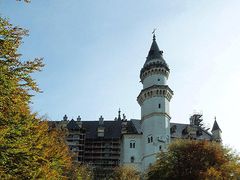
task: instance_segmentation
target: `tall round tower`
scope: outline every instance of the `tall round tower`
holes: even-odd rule
[[[141,107],[141,123],[143,135],[142,142],[142,166],[143,170],[147,169],[156,159],[156,154],[160,151],[164,151],[169,143],[170,141],[170,122],[169,103],[172,97],[173,91],[168,87],[167,82],[170,70],[162,55],[164,51],[160,51],[157,44],[155,34],[153,36],[153,41],[144,65],[140,73],[140,78],[143,85],[143,89],[142,90],[137,98],[138,103]]]

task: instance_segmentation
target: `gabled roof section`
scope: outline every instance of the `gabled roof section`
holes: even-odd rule
[[[70,130],[80,130],[80,128],[76,122],[72,119],[67,125],[67,128]]]
[[[216,130],[220,130],[221,132],[221,129],[220,129],[218,124],[216,120],[217,119],[215,119],[213,127],[211,131],[212,131],[212,132]]]
[[[131,119],[131,121],[135,128],[138,134],[141,134],[142,132],[141,127],[141,123],[140,122],[142,121],[135,119]]]
[[[141,129],[141,127],[140,120],[135,120],[131,119],[130,121],[127,121],[126,128],[126,132],[123,134],[142,134]]]

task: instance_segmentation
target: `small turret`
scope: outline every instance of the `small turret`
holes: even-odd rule
[[[222,133],[221,129],[220,129],[216,119],[216,116],[215,119],[212,130],[211,129],[212,135],[212,137],[214,141],[221,142],[222,141],[221,137],[221,133]]]
[[[77,118],[77,122],[76,123],[78,124],[80,128],[82,128],[82,124],[81,117],[79,115]]]
[[[64,121],[67,121],[68,119],[67,115],[65,114],[63,118]]]
[[[79,115],[77,118],[77,121],[81,121],[81,117]]]
[[[101,115],[99,119],[99,125],[102,126],[103,126],[104,122],[104,119],[102,115]]]
[[[118,115],[118,119],[116,120],[121,121],[121,111],[119,107]]]
[[[97,130],[98,137],[104,137],[104,129],[105,131],[104,124],[104,119],[102,115],[101,115],[99,119],[99,124]]]

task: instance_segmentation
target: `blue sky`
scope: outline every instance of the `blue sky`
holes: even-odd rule
[[[32,59],[36,57],[43,57],[45,65],[43,71],[33,75],[44,92],[35,96],[33,100],[32,109],[47,117],[51,120],[61,120],[65,113],[71,118],[75,118],[79,115],[85,120],[97,120],[101,114],[106,120],[112,120],[116,116],[119,106],[129,119],[134,118],[140,118],[140,109],[136,99],[142,87],[139,81],[139,72],[145,61],[152,39],[152,29],[157,28],[157,41],[159,46],[164,52],[164,57],[172,71],[168,82],[174,93],[170,108],[171,110],[172,122],[188,123],[190,115],[194,112],[202,112],[206,126],[212,127],[215,115],[223,132],[224,144],[228,144],[240,151],[240,145],[236,136],[240,126],[239,110],[240,94],[240,13],[238,9],[240,1],[236,0],[225,1],[221,0],[202,0],[198,1],[182,0],[165,1],[161,0],[140,1],[135,0],[127,1],[112,1],[108,0],[96,1],[62,0],[34,0],[29,4],[7,0],[0,0],[0,11],[1,15],[9,18],[12,23],[30,30],[30,36],[25,38],[20,51],[23,55],[23,60]]]

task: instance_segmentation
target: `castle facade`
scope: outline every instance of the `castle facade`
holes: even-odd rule
[[[99,177],[106,177],[106,174],[110,173],[114,167],[121,165],[133,165],[141,171],[145,171],[148,167],[156,161],[156,155],[161,151],[166,151],[169,143],[175,139],[188,139],[221,141],[221,131],[216,120],[211,131],[202,126],[202,114],[193,114],[190,118],[189,124],[174,123],[171,121],[170,108],[170,103],[174,93],[168,85],[167,81],[170,74],[170,69],[163,57],[163,51],[159,50],[156,40],[154,33],[152,43],[145,62],[140,72],[140,78],[143,88],[137,97],[137,101],[141,108],[141,119],[133,119],[127,120],[125,116],[121,117],[120,109],[117,118],[110,120],[105,120],[102,116],[96,121],[84,121],[79,117],[75,120],[69,120],[65,114],[63,120],[51,122],[51,126],[55,126],[61,128],[68,128],[68,134],[66,139],[70,149],[76,154],[76,161],[89,164],[94,167]]]

